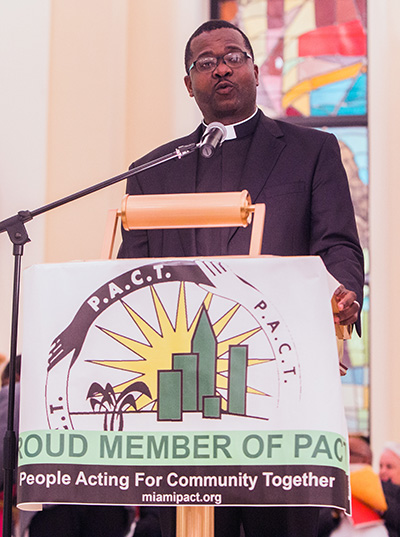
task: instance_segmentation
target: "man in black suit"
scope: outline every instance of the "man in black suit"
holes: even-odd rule
[[[167,154],[182,145],[199,142],[207,124],[216,121],[226,125],[228,137],[209,160],[195,152],[181,160],[174,160],[130,178],[127,187],[129,195],[248,190],[253,203],[265,203],[267,211],[262,248],[262,254],[285,255],[320,255],[329,272],[341,283],[336,294],[339,313],[335,317],[336,323],[360,325],[358,316],[362,302],[363,276],[363,257],[358,238],[346,174],[342,165],[337,141],[333,135],[269,119],[255,106],[259,74],[250,42],[240,29],[224,21],[209,21],[198,28],[188,41],[185,53],[185,84],[190,96],[194,98],[203,115],[203,123],[190,135],[164,145],[134,163],[133,167]],[[124,231],[119,257],[166,257],[248,254],[251,229],[247,228],[219,229]],[[317,532],[318,509],[310,507],[272,508],[216,508],[216,537],[238,537],[242,522],[247,536],[310,537]],[[173,534],[172,526],[163,533],[169,537]]]

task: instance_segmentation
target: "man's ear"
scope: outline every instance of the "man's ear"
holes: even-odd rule
[[[259,84],[259,69],[257,65],[255,63],[254,66],[254,71],[256,82],[256,86],[260,85]]]
[[[192,86],[191,79],[189,75],[186,75],[184,78],[184,82],[185,84],[190,97],[192,97],[194,96]]]

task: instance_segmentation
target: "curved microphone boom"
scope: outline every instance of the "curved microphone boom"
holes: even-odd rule
[[[207,126],[198,146],[202,157],[209,158],[213,156],[217,147],[224,141],[227,135],[227,131],[225,127],[222,123],[216,122],[212,122]]]

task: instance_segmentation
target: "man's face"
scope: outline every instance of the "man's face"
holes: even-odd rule
[[[380,459],[380,463],[379,476],[382,481],[386,481],[391,480],[394,485],[400,485],[400,458],[394,453],[390,450],[385,450],[382,454]]]
[[[258,84],[258,68],[250,58],[240,67],[231,68],[220,59],[214,70],[200,73],[194,67],[184,79],[190,96],[194,97],[207,123],[217,121],[227,125],[241,121],[253,114],[256,108],[256,88]],[[191,44],[192,61],[197,61],[200,57],[209,56],[219,57],[229,52],[240,50],[247,51],[242,35],[238,31],[228,28],[222,28],[208,32],[205,32],[194,38]]]
[[[361,438],[349,436],[349,441],[350,463],[353,464],[362,463],[372,465],[372,453],[367,443]]]

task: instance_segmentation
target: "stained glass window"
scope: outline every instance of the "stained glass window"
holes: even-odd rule
[[[240,26],[250,38],[260,70],[259,105],[270,117],[351,116],[362,116],[366,114],[366,68],[366,0],[221,0],[219,4],[219,16]]]
[[[362,338],[355,336],[345,344],[345,352],[344,361],[349,367],[347,374],[342,379],[344,403],[349,431],[369,436],[369,347],[368,343],[369,325],[369,237],[368,214],[368,143],[366,127],[349,127],[329,128],[329,130],[338,138],[341,149],[342,160],[347,173],[351,193],[355,210],[356,219],[360,240],[366,262],[367,279],[364,288],[364,304],[361,318],[362,322]]]
[[[211,0],[211,17],[228,20],[242,28],[251,40],[260,74],[258,104],[268,116],[320,128],[327,128],[337,136],[341,147],[342,159],[347,172],[355,210],[360,239],[365,255],[367,276],[365,288],[365,301],[362,317],[363,335],[361,339],[355,336],[345,345],[345,360],[349,366],[348,374],[343,379],[343,393],[347,419],[350,432],[369,435],[369,360],[368,337],[369,309],[368,262],[369,258],[368,193],[368,150],[367,105],[367,9],[366,0]]]

